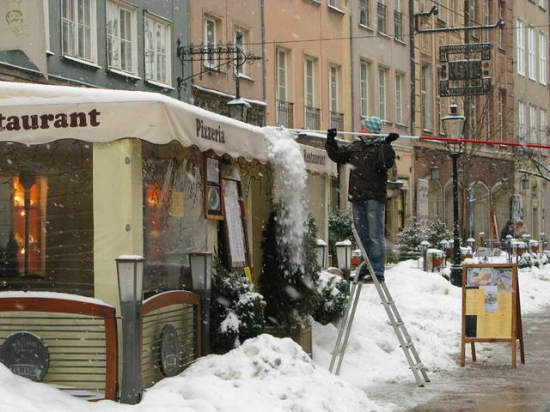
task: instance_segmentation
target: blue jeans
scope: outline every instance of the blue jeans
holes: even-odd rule
[[[385,204],[375,200],[361,200],[352,202],[353,216],[355,227],[367,254],[373,269],[377,277],[384,277],[385,267],[385,239],[384,235],[385,215]]]

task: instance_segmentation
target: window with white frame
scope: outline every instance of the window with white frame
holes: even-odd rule
[[[505,4],[503,0],[499,0],[498,3],[498,16],[499,20],[505,21]],[[500,29],[497,30],[498,41],[498,45],[500,49],[504,49],[506,45],[505,44],[505,39],[504,30]]]
[[[548,122],[547,118],[548,114],[547,110],[541,109],[540,108],[539,115],[539,141],[541,145],[547,145],[548,141],[547,137],[548,131]]]
[[[384,68],[378,68],[378,81],[379,103],[379,117],[382,119],[386,119],[387,117],[387,70]]]
[[[145,55],[145,76],[147,80],[167,85],[171,85],[171,57],[170,52],[171,48],[171,27],[169,23],[149,15],[146,15],[144,19]]]
[[[366,117],[369,113],[369,70],[370,66],[368,62],[362,61],[360,65],[360,89],[361,111],[361,115]]]
[[[211,48],[215,48],[219,40],[218,37],[218,20],[214,18],[209,16],[204,16],[203,39],[203,43],[206,47]],[[218,59],[217,54],[213,52],[207,53],[207,57],[204,61],[204,66],[213,69],[219,69],[217,61]]]
[[[46,43],[46,49],[50,51],[50,39],[49,18],[49,4],[48,0],[42,0],[43,4],[44,24]]]
[[[529,132],[530,138],[529,137],[530,143],[537,143],[538,134],[537,119],[537,107],[533,105],[529,105],[529,120],[530,134]]]
[[[536,31],[534,26],[529,26],[528,29],[528,68],[529,78],[532,80],[536,80]]]
[[[457,25],[458,21],[458,10],[459,12],[458,4],[458,0],[450,0],[449,3],[449,14],[450,12],[449,22],[451,27],[455,27]]]
[[[369,6],[369,0],[360,0],[359,3],[359,24],[365,26],[369,26],[370,21]]]
[[[517,71],[519,75],[525,76],[525,25],[522,20],[518,19],[517,21],[516,30],[517,55]]]
[[[235,47],[239,49],[242,53],[237,53],[235,63],[235,73],[239,75],[247,75],[247,66],[245,63],[246,47],[249,41],[249,32],[246,30],[235,26],[234,33],[234,43]]]
[[[520,142],[524,142],[527,134],[526,115],[526,105],[524,102],[520,101],[518,103],[518,137]]]
[[[431,65],[427,64],[423,64],[422,68],[421,77],[421,107],[422,125],[422,129],[426,131],[432,131],[432,99],[431,74]]]
[[[544,10],[548,9],[547,8],[547,0],[539,0],[538,4],[540,5],[538,6]]]
[[[377,0],[377,29],[379,33],[386,34],[387,32],[387,7],[385,4],[385,0]]]
[[[403,124],[403,94],[404,76],[399,73],[395,75],[395,122],[398,124]]]
[[[499,141],[505,141],[505,129],[506,129],[505,125],[506,117],[505,119],[506,113],[506,89],[500,88],[498,96],[498,125]]]
[[[316,96],[315,87],[316,83],[317,59],[308,56],[305,58],[304,71],[305,83],[304,81],[305,88],[304,93],[306,106],[312,108],[316,107]]]
[[[340,79],[340,68],[336,65],[330,65],[330,94],[329,98],[330,102],[330,111],[335,113],[339,112],[339,101]]]
[[[494,19],[492,13],[492,2],[484,1],[483,4],[483,24],[487,26],[494,24]],[[492,31],[490,30],[483,30],[482,34],[483,36],[483,41],[486,42],[490,42],[491,40]]]
[[[91,62],[97,62],[96,43],[96,4],[95,0],[62,0],[62,54]]]
[[[276,56],[277,56],[276,62],[277,66],[277,99],[283,101],[288,101],[289,98],[288,93],[288,52],[284,49],[278,47]]]
[[[107,1],[106,18],[107,46],[108,67],[114,69],[133,74],[137,74],[137,29],[136,10],[122,3]]]
[[[547,41],[547,37],[546,33],[541,31],[539,34],[539,82],[543,85],[547,86],[547,46],[548,48]]]

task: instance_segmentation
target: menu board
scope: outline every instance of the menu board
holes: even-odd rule
[[[223,178],[224,191],[223,189],[225,215],[225,219],[231,264],[231,268],[240,267],[244,267],[248,266],[246,237],[245,232],[242,206],[240,201],[239,186],[240,182]]]
[[[519,295],[519,289],[516,264],[479,264],[475,265],[464,265],[463,272],[462,331],[461,354],[461,367],[465,362],[465,344],[470,341],[472,350],[472,357],[475,362],[475,342],[512,342],[512,366],[515,367],[516,349],[516,339],[520,340],[522,363],[524,362]]]

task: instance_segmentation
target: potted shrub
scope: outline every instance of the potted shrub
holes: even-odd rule
[[[315,310],[319,298],[317,288],[319,268],[316,257],[316,224],[310,215],[305,223],[306,232],[300,246],[301,258],[301,264],[296,264],[292,258],[296,245],[291,245],[285,238],[283,227],[285,216],[285,209],[280,205],[276,204],[264,228],[262,241],[263,259],[262,270],[259,280],[260,293],[264,296],[266,303],[265,311],[267,326],[267,331],[275,336],[287,336],[292,338],[301,345],[307,353],[311,354],[312,349],[311,332],[312,316]]]
[[[230,350],[240,345],[245,340],[259,335],[264,332],[265,324],[264,310],[265,302],[262,295],[254,291],[253,286],[246,277],[237,272],[230,272],[224,268],[219,258],[215,257],[214,262],[214,271],[212,280],[210,328],[211,346],[212,353],[222,353]]]

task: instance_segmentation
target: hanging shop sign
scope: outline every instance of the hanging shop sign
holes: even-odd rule
[[[490,93],[492,81],[490,64],[491,56],[491,51],[494,46],[490,43],[476,43],[472,44],[468,44],[446,45],[440,46],[440,66],[438,72],[439,77],[440,95],[442,97],[452,96],[481,95]]]

